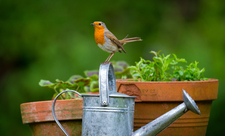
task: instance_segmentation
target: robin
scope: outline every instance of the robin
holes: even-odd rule
[[[103,50],[109,53],[111,53],[107,59],[106,59],[105,63],[108,63],[114,54],[114,53],[118,51],[118,52],[122,53],[122,50],[125,54],[126,52],[123,47],[123,45],[129,42],[139,41],[143,41],[139,37],[127,38],[127,36],[123,39],[122,40],[118,40],[107,28],[105,24],[106,23],[104,23],[100,21],[96,21],[93,23],[90,24],[93,25],[95,30],[94,37],[95,35],[95,40],[98,46]]]

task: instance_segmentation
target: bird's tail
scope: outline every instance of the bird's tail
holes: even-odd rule
[[[138,37],[128,38],[125,37],[124,39],[120,40],[120,41],[122,44],[123,45],[129,42],[142,41],[142,39]]]

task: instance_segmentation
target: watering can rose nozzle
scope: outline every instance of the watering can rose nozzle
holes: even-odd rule
[[[185,90],[183,88],[183,98],[184,102],[186,105],[188,110],[189,110],[197,114],[201,115],[201,113],[198,107],[195,102]]]

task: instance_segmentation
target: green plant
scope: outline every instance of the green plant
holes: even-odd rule
[[[69,89],[75,90],[81,93],[90,92],[94,92],[98,91],[98,71],[85,71],[86,78],[83,77],[79,75],[75,75],[71,76],[68,80],[64,82],[64,81],[58,79],[57,78],[55,83],[53,83],[48,80],[40,80],[39,85],[43,87],[47,87],[52,89],[56,92],[55,93],[53,96],[53,98],[58,94],[63,91]],[[72,94],[74,93],[68,92],[64,94],[66,95],[61,95],[60,99],[65,99],[78,98]]]
[[[127,62],[123,61],[112,61],[112,63],[115,73],[116,79],[123,79],[132,78],[131,73],[130,75],[130,70],[129,67],[128,69],[129,65]]]
[[[137,61],[135,66],[131,66],[129,67],[133,80],[150,81],[195,81],[208,80],[208,79],[204,77],[203,72],[204,74],[205,69],[199,69],[197,66],[198,62],[195,61],[195,63],[190,63],[185,70],[182,66],[178,65],[181,61],[181,63],[186,63],[186,60],[183,58],[178,58],[174,53],[172,57],[171,54],[165,56],[164,54],[160,55],[160,50],[159,52],[151,51],[150,53],[154,54],[153,61],[147,60],[146,60],[142,58],[141,57],[139,62],[138,63]]]
[[[182,63],[186,63],[186,60],[182,58],[178,58],[174,53],[172,56],[170,54],[165,56],[164,54],[160,55],[160,50],[159,52],[151,51],[150,53],[154,54],[153,61],[147,60],[140,58],[140,62],[136,62],[136,66],[130,66],[124,61],[111,61],[114,68],[116,79],[126,79],[146,81],[192,81],[209,80],[203,76],[203,72],[204,74],[205,69],[199,69],[197,66],[198,62],[190,63],[185,69],[181,66],[177,64]],[[53,83],[48,80],[40,80],[39,85],[43,87],[47,87],[52,89],[56,92],[54,93],[53,98],[58,94],[66,89],[70,89],[75,90],[81,93],[94,92],[98,92],[99,90],[98,85],[99,87],[98,80],[98,70],[91,70],[89,71],[85,71],[84,73],[86,77],[83,77],[79,75],[75,75],[71,76],[68,80],[64,82],[64,81],[56,79],[56,83]],[[69,99],[78,98],[71,93],[72,92],[68,92],[64,94],[66,95],[61,95],[60,99]]]
[[[39,84],[41,87],[45,87],[53,89],[55,92],[53,96],[53,98],[61,92],[68,89],[76,90],[78,92],[82,93],[93,92],[97,92],[99,91],[99,87],[98,78],[99,72],[96,70],[89,70],[91,71],[85,70],[84,73],[86,77],[82,77],[81,75],[75,75],[71,76],[68,80],[64,82],[64,81],[58,79],[57,78],[55,83],[53,83],[48,80],[40,80]],[[130,72],[128,68],[129,65],[126,62],[122,61],[112,61],[112,64],[114,68],[116,78],[131,78]],[[75,99],[79,97],[75,96],[74,96],[72,92],[68,92],[64,94],[66,95],[61,95],[59,99]]]

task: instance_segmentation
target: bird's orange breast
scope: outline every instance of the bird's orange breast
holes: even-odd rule
[[[100,29],[96,28],[95,31],[95,35],[94,33],[96,44],[97,42],[97,46],[99,44],[103,45],[105,43],[104,34],[105,29]]]

